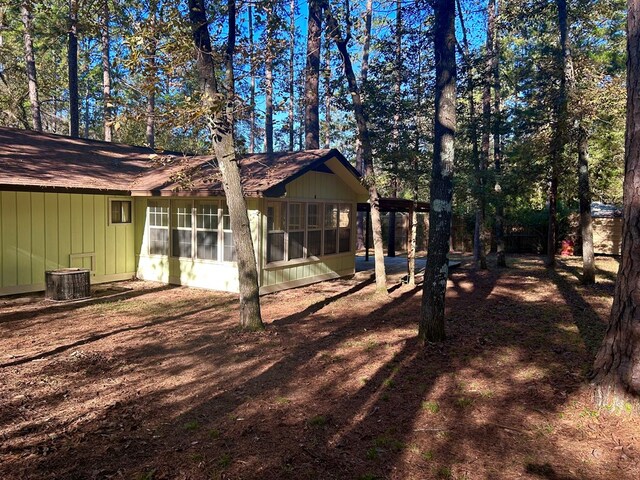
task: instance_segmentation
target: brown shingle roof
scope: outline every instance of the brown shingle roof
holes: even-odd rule
[[[84,191],[129,192],[135,195],[173,195],[177,194],[208,195],[222,195],[223,191],[214,157],[208,156],[188,156],[171,152],[156,152],[152,149],[15,129],[0,127],[0,188]],[[310,170],[320,168],[328,160],[335,157],[357,176],[359,175],[337,150],[313,150],[309,151],[248,155],[239,158],[243,186],[246,196],[278,194],[284,184]]]

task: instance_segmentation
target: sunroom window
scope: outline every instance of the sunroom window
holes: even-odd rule
[[[168,202],[154,202],[148,203],[149,231],[149,253],[152,255],[169,255],[169,206]]]
[[[228,209],[228,207],[225,202],[222,219],[223,219],[223,261],[229,262],[236,261],[236,253],[234,244],[233,239],[233,234],[231,228],[230,215]]]
[[[196,258],[208,260],[218,260],[218,210],[219,206],[218,202],[198,202],[196,209]]]
[[[267,204],[267,262],[283,261],[285,257],[285,238],[286,216],[286,202],[271,202]]]
[[[308,203],[307,208],[307,256],[320,256],[322,253],[322,215],[321,204],[317,203]]]
[[[348,204],[341,204],[339,214],[339,252],[346,252],[350,251],[351,247],[351,206]]]
[[[177,201],[172,203],[172,256],[177,257],[186,257],[190,258],[192,255],[192,202],[188,201]]]
[[[338,204],[328,203],[325,204],[324,223],[324,255],[334,254],[337,253],[337,243],[338,211]]]
[[[288,240],[288,256],[289,260],[297,259],[304,257],[305,220],[304,215],[304,203],[289,203],[289,217]]]
[[[236,255],[231,227],[229,212],[224,202],[216,199],[196,200],[184,200],[180,199],[168,201],[148,201],[149,249],[149,255],[169,255],[180,258],[232,262],[236,262]]]

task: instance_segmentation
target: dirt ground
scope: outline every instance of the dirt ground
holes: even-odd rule
[[[605,329],[617,266],[615,259],[598,258],[599,284],[588,288],[578,284],[579,259],[562,259],[556,272],[547,271],[538,257],[510,257],[508,269],[477,272],[466,262],[451,274],[447,297],[447,343],[422,349],[416,340],[422,288],[399,284],[399,276],[390,278],[390,297],[376,296],[370,273],[262,297],[266,331],[255,335],[237,330],[238,303],[234,295],[134,281],[100,287],[97,298],[74,304],[53,304],[37,296],[0,299],[0,479],[375,479],[640,479],[640,422],[636,417],[594,410],[585,378]]]

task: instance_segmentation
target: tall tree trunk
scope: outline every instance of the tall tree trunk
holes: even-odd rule
[[[413,176],[412,180],[413,194],[413,207],[410,213],[410,223],[408,249],[407,255],[408,267],[408,286],[415,286],[415,265],[417,245],[417,226],[418,222],[417,207],[419,196],[419,154],[422,137],[421,124],[421,113],[423,97],[422,72],[422,51],[418,50],[417,68],[416,77],[416,87],[415,100],[416,106],[415,111],[415,143],[413,161]],[[418,29],[419,38],[422,38],[422,23],[420,23]]]
[[[24,46],[28,84],[29,97],[31,109],[33,129],[37,131],[42,131],[42,122],[39,97],[38,96],[38,91],[37,74],[33,44],[32,36],[33,32],[31,8],[32,8],[31,0],[23,0],[20,6],[21,17],[24,28],[23,38],[24,40]]]
[[[331,101],[332,97],[331,86],[331,61],[330,38],[326,37],[325,51],[323,75],[324,93],[325,122],[324,141],[324,148],[329,149],[331,145]]]
[[[84,57],[83,72],[85,93],[84,98],[84,138],[89,138],[90,132],[90,105],[91,83],[89,77],[90,66],[91,62],[90,53],[90,43],[85,39],[84,46]]]
[[[493,53],[495,28],[495,0],[489,0],[487,7],[487,22],[486,53],[483,80],[482,106],[483,122],[481,153],[477,173],[478,201],[476,216],[477,248],[474,244],[474,253],[477,253],[476,264],[481,269],[487,269],[486,248],[488,241],[485,218],[486,214],[486,174],[490,156],[490,145],[492,129],[492,106],[491,87],[493,83],[493,73],[492,69],[494,52]]]
[[[295,0],[290,0],[290,20],[289,31],[290,35],[289,66],[289,115],[288,122],[289,126],[288,130],[289,136],[289,151],[294,151],[294,133],[295,111],[295,33],[296,35],[295,22],[296,13],[295,4]]]
[[[369,57],[371,40],[372,18],[373,14],[372,4],[372,0],[367,0],[365,16],[365,24],[361,70],[360,75],[361,75],[360,82],[361,90],[366,92],[366,88],[368,79]],[[365,224],[365,216],[364,212],[359,212],[357,218],[357,246],[359,249],[364,248],[364,239],[367,226]],[[363,156],[361,146],[357,138],[356,151],[356,169],[360,172],[364,172]]]
[[[636,414],[640,389],[640,308],[640,297],[637,292],[640,281],[640,237],[637,232],[637,226],[640,222],[640,0],[627,0],[628,9],[627,30],[627,111],[625,149],[625,167],[623,211],[622,255],[615,288],[614,299],[609,325],[601,347],[595,361],[592,379],[595,389],[595,400],[598,405],[616,408],[623,408],[627,405],[636,406]]]
[[[235,142],[233,133],[234,89],[233,54],[235,50],[235,0],[228,0],[229,35],[226,51],[226,87],[224,93],[219,89],[216,78],[205,6],[205,0],[189,0],[189,14],[193,38],[197,54],[197,68],[203,90],[202,105],[207,111],[213,149],[222,175],[222,181],[230,216],[237,259],[239,279],[240,314],[240,324],[243,329],[255,330],[264,329],[261,316],[257,268],[246,204],[242,190],[240,172],[235,151]]]
[[[494,188],[496,199],[495,230],[497,249],[497,254],[496,258],[498,267],[506,267],[504,229],[504,197],[501,184],[502,166],[501,128],[502,116],[501,88],[500,75],[500,46],[498,24],[498,20],[500,9],[500,0],[495,0],[496,6],[494,25],[494,43],[492,67],[493,74],[494,98],[493,134],[494,148],[494,160],[496,183]]]
[[[456,115],[455,0],[435,0],[434,5],[435,20],[434,31],[434,47],[435,55],[439,60],[436,64],[434,145],[434,151],[430,197],[430,218],[429,249],[423,287],[422,307],[419,330],[419,338],[423,341],[443,341],[445,337],[444,314],[446,288],[448,276],[448,257],[451,226],[454,162],[454,145],[456,126]]]
[[[379,197],[377,189],[373,161],[373,155],[366,113],[358,84],[351,61],[347,46],[351,36],[351,25],[349,0],[345,0],[345,15],[347,24],[345,37],[343,37],[339,26],[332,14],[330,6],[325,7],[327,26],[328,31],[335,43],[342,57],[345,74],[351,95],[358,133],[358,137],[362,150],[364,173],[363,182],[368,187],[374,245],[376,289],[380,292],[387,292],[382,233],[379,202]]]
[[[156,99],[157,77],[158,23],[160,13],[158,11],[158,2],[154,1],[150,3],[150,16],[149,20],[150,24],[151,35],[148,42],[145,77],[146,87],[146,124],[145,137],[147,145],[151,148],[155,148],[155,107]]]
[[[265,5],[267,40],[265,55],[265,145],[264,143],[266,153],[273,153],[273,96],[274,82],[273,73],[274,51],[275,29],[274,8],[273,4],[267,3]]]
[[[469,120],[468,124],[469,130],[468,134],[472,145],[472,164],[476,177],[476,214],[474,227],[473,248],[473,256],[477,265],[480,266],[481,245],[480,226],[485,221],[478,218],[481,210],[480,193],[480,174],[480,152],[478,140],[478,126],[476,114],[474,70],[463,12],[460,4],[460,0],[456,0],[458,15],[460,21],[463,40],[463,47],[462,51],[466,73],[467,92],[469,107]],[[485,269],[486,267],[486,256],[485,259]]]
[[[249,153],[254,153],[256,140],[255,136],[256,116],[256,104],[255,100],[256,96],[256,84],[255,61],[254,55],[255,51],[254,42],[253,13],[253,8],[251,3],[249,2],[248,9],[249,60],[250,76],[250,93],[249,132]]]
[[[146,104],[146,127],[145,136],[147,145],[151,148],[155,148],[155,111],[156,95],[157,73],[157,62],[156,58],[157,54],[157,40],[154,27],[154,37],[151,39],[148,51],[148,58],[147,60],[148,70],[146,74],[147,87]]]
[[[102,50],[101,54],[103,77],[103,112],[104,140],[108,142],[112,142],[112,128],[113,124],[112,113],[111,82],[110,53],[110,40],[109,25],[110,19],[109,0],[101,0],[103,1],[100,19],[101,44]]]
[[[78,81],[78,38],[77,34],[78,14],[78,0],[69,0],[68,33],[68,49],[67,53],[68,73],[69,101],[69,134],[73,137],[79,137],[79,104]]]
[[[305,87],[305,149],[318,149],[320,144],[319,111],[319,87],[321,44],[322,0],[309,0],[308,8],[309,12],[308,23],[307,52]]]
[[[556,0],[558,15],[558,23],[560,35],[560,43],[562,72],[556,112],[556,120],[555,135],[552,143],[551,162],[551,178],[549,196],[549,213],[548,250],[545,264],[549,267],[555,267],[555,260],[557,221],[557,192],[559,180],[559,173],[564,154],[564,150],[570,136],[570,128],[568,104],[575,80],[574,75],[568,27],[567,6],[566,0]]]
[[[400,136],[401,108],[402,69],[403,65],[402,50],[402,5],[401,0],[396,0],[396,7],[395,30],[394,35],[395,39],[394,72],[394,108],[392,137],[394,143],[393,147],[394,153],[392,161],[392,176],[391,183],[392,189],[391,196],[396,199],[398,192],[398,164],[400,156],[401,146]],[[388,257],[396,257],[396,223],[397,225],[396,213],[392,211],[389,216]]]
[[[582,241],[583,273],[581,280],[583,284],[591,284],[595,283],[595,270],[593,240],[591,209],[591,196],[588,165],[589,163],[588,140],[588,134],[585,127],[580,126],[578,130],[578,178],[580,213],[580,221]]]

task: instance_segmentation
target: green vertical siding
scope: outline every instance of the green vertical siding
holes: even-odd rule
[[[94,282],[113,280],[133,276],[135,271],[134,224],[108,225],[108,196],[92,195],[2,191],[0,195],[0,294],[6,294],[41,290],[44,285],[44,271],[71,266],[89,268],[93,265],[91,259],[95,255],[95,269],[92,273]]]
[[[288,198],[305,199],[332,200],[350,201],[356,199],[356,195],[354,191],[346,185],[338,175],[318,172],[309,172],[288,184],[286,188]]]

